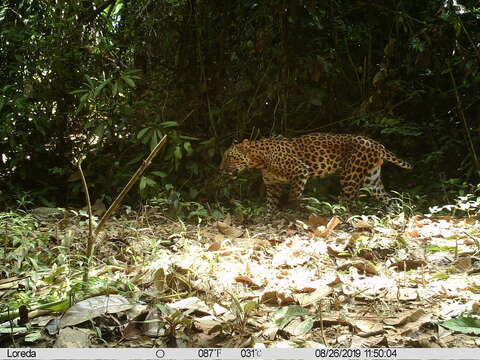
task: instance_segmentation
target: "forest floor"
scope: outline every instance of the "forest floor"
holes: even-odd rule
[[[0,237],[6,246],[0,270],[7,275],[0,284],[0,346],[31,347],[268,347],[480,347],[480,293],[480,215],[459,217],[423,215],[367,216],[344,217],[281,213],[271,218],[228,215],[220,221],[206,220],[190,223],[168,219],[160,209],[153,207],[137,213],[124,213],[112,219],[97,239],[87,284],[83,276],[88,228],[86,218],[78,215],[47,216],[12,213],[0,213]]]

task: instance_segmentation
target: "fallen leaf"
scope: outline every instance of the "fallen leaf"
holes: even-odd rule
[[[222,240],[217,240],[219,239],[215,240],[214,241],[209,247],[207,250],[208,251],[216,251],[220,250],[220,249],[222,245]]]
[[[197,297],[189,297],[170,304],[168,305],[172,308],[179,310],[186,310],[200,312],[211,316],[211,312],[209,308],[204,301],[201,300]]]
[[[347,258],[351,258],[352,257],[351,253],[348,252],[344,250],[342,251],[338,251],[329,246],[327,248],[327,254],[331,257]]]
[[[321,237],[325,237],[329,235],[341,222],[341,220],[337,217],[335,216],[331,218],[327,225],[325,229],[321,230],[318,229],[314,231],[314,234],[317,236]]]
[[[372,228],[373,228],[373,224],[369,223],[368,220],[369,219],[364,219],[363,217],[361,218],[354,218],[350,220],[350,224],[357,230],[368,230]]]
[[[260,286],[253,281],[250,277],[244,276],[238,276],[233,279],[237,282],[242,283],[253,288],[259,288]]]
[[[277,301],[278,295],[277,291],[273,290],[268,290],[263,293],[260,298],[260,302],[263,304],[267,304],[278,305],[278,299]]]
[[[413,238],[418,238],[420,235],[419,231],[416,229],[407,229],[405,232],[407,235]]]
[[[306,222],[309,227],[313,229],[314,229],[320,226],[327,226],[328,223],[330,219],[328,217],[324,216],[319,216],[311,214]]]
[[[333,292],[333,290],[330,286],[324,285],[317,289],[313,292],[308,294],[302,294],[296,295],[296,300],[298,301],[299,305],[304,306],[310,305],[318,302],[329,295]]]
[[[422,317],[426,315],[426,312],[422,309],[418,309],[416,310],[408,311],[408,312],[401,314],[393,319],[384,319],[383,322],[388,325],[395,326],[402,326],[408,323],[410,323],[418,320]]]
[[[60,321],[59,327],[64,328],[68,326],[75,325],[83,322],[103,315],[107,313],[111,314],[128,310],[134,306],[125,297],[118,295],[103,295],[90,298],[76,303],[65,312]]]
[[[281,266],[281,267],[285,266],[292,267],[304,264],[308,261],[309,255],[305,253],[302,249],[286,249],[274,255],[272,259],[272,265],[276,267]]]
[[[454,264],[456,269],[461,272],[466,272],[472,269],[472,258],[468,256],[469,257],[461,257],[456,260]]]
[[[405,260],[399,261],[393,264],[389,267],[395,267],[397,271],[407,271],[419,268],[420,267],[425,266],[427,263],[423,260]]]
[[[238,238],[239,237],[243,234],[244,230],[234,227],[231,226],[225,222],[217,221],[217,226],[220,232],[224,235],[232,239]]]
[[[388,341],[386,337],[382,335],[371,337],[365,338],[359,335],[354,335],[351,340],[351,342],[350,346],[353,348],[384,348],[388,347]]]
[[[281,307],[282,306],[295,303],[295,299],[294,298],[290,293],[282,292],[278,292],[278,303]]]
[[[358,269],[361,273],[365,274],[374,275],[378,275],[378,271],[376,269],[374,265],[368,262],[360,261],[356,262],[350,262],[343,265],[337,268],[339,271],[346,270],[352,266],[353,266]]]
[[[478,314],[476,315],[480,314],[480,301],[476,301],[472,303],[472,313],[474,314]]]
[[[79,329],[65,328],[66,329],[61,329],[53,346],[55,348],[89,348],[91,344],[89,338],[91,332],[83,329]]]
[[[194,322],[195,327],[199,330],[209,334],[223,330],[221,329],[222,322],[218,320],[215,316],[203,316],[205,317],[200,317],[195,319]],[[219,331],[214,331],[217,330]]]

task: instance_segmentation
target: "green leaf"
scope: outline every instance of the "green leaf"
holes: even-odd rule
[[[167,177],[167,174],[165,172],[161,171],[151,171],[150,173],[157,176],[161,178],[163,178]]]
[[[113,85],[112,86],[112,96],[114,97],[118,94],[119,90],[119,86],[120,88],[118,81],[114,81]]]
[[[180,134],[179,139],[186,140],[198,140],[196,141],[200,140],[199,138],[190,136],[182,135],[181,136]]]
[[[145,177],[142,176],[140,180],[139,187],[140,191],[144,190],[146,186],[146,182]]]
[[[150,139],[150,151],[152,151],[158,143],[157,131],[153,131],[153,133]]]
[[[89,92],[89,90],[87,89],[78,89],[76,90],[70,91],[69,94],[74,94],[72,95],[83,93]]]
[[[178,127],[178,122],[174,121],[166,121],[159,124],[159,125],[165,128],[172,127]]]
[[[25,341],[26,342],[35,342],[41,339],[43,335],[42,336],[41,330],[37,330],[37,331],[32,332],[26,335],[24,339]]]
[[[96,127],[95,131],[95,135],[99,137],[98,138],[102,139],[105,131],[105,124],[100,124],[100,125]]]
[[[134,88],[136,87],[136,85],[134,81],[131,77],[124,75],[121,76],[122,78],[125,82],[126,83],[131,87]]]
[[[147,127],[139,131],[137,135],[137,139],[143,138],[145,135],[150,129],[150,127]]]
[[[89,94],[90,93],[85,93],[80,99],[80,104],[82,104],[82,105],[88,100]]]
[[[243,309],[238,299],[232,294],[230,294],[232,301],[232,305],[231,307],[233,312],[237,314],[238,315],[242,315],[242,311]]]
[[[447,274],[436,274],[432,276],[432,278],[437,279],[448,279],[449,277],[449,275]]]
[[[101,83],[97,88],[96,86],[96,88],[93,95],[94,97],[98,96],[105,86],[109,84],[111,81],[111,79],[108,79]]]
[[[243,309],[245,313],[245,314],[249,314],[252,311],[257,307],[257,302],[250,300],[251,301],[247,301],[243,306]]]
[[[451,330],[466,334],[480,335],[480,318],[467,315],[463,315],[458,317],[454,319],[448,320],[440,323],[440,325]]]
[[[8,334],[6,335],[17,334],[21,333],[28,330],[27,329],[26,327],[3,327],[1,328],[0,329],[0,334]]]
[[[174,156],[177,160],[181,160],[183,155],[182,152],[181,147],[177,145],[174,152]]]
[[[193,150],[191,146],[190,142],[185,142],[183,145],[184,148],[187,154],[187,155],[191,155],[193,152]]]
[[[309,315],[308,311],[302,307],[297,305],[282,307],[273,314],[272,317],[275,323],[281,328],[287,325],[295,318],[301,316]]]
[[[87,85],[88,83],[89,88],[93,89],[94,88],[94,84],[90,77],[88,75],[84,75],[84,76],[87,81]]]
[[[299,336],[303,335],[310,331],[312,329],[314,322],[314,318],[312,317],[308,317],[295,328],[293,332],[294,335]]]

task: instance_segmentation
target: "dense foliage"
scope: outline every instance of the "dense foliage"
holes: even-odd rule
[[[222,151],[236,138],[267,136],[280,133],[290,136],[316,131],[347,132],[372,136],[415,165],[415,172],[393,180],[412,192],[448,195],[446,190],[478,180],[480,166],[476,153],[480,140],[478,121],[480,110],[480,8],[476,1],[410,0],[367,1],[269,0],[262,1],[176,0],[155,1],[147,0],[5,0],[0,7],[0,200],[4,205],[38,203],[70,204],[82,201],[81,185],[75,173],[74,160],[83,155],[87,179],[95,197],[114,195],[164,134],[169,134],[169,144],[143,178],[138,189],[145,196],[170,195],[198,201],[225,200],[230,187],[221,186],[217,171]]]

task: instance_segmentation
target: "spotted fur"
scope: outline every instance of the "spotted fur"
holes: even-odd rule
[[[381,167],[384,160],[391,162],[403,168],[412,169],[411,165],[400,159],[378,142],[365,137],[346,134],[334,134],[315,133],[293,138],[278,136],[258,141],[245,140],[241,143],[232,145],[224,154],[220,171],[233,175],[247,168],[260,168],[267,191],[267,208],[271,210],[278,206],[281,195],[283,184],[290,184],[289,201],[295,201],[299,199],[309,178],[316,177],[323,177],[334,172],[339,174],[343,192],[342,197],[349,205],[353,201],[361,187],[369,187],[376,198],[387,203],[389,197],[381,181]]]

